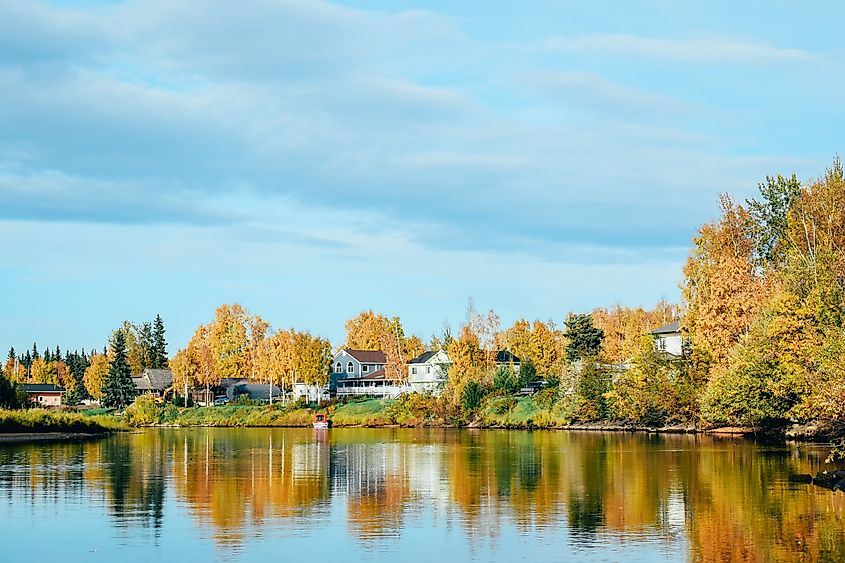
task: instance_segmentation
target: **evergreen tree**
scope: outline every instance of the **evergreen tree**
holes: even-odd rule
[[[61,351],[59,346],[57,345],[53,356],[53,360],[56,361],[61,361],[62,357]]]
[[[102,405],[108,407],[123,408],[131,403],[134,399],[136,392],[135,386],[131,378],[130,370],[127,360],[125,334],[121,331],[116,331],[112,343],[112,357],[108,374],[103,385],[103,392]]]
[[[46,347],[43,356],[45,363],[49,363],[53,361],[49,347]]]
[[[16,358],[17,357],[16,354],[14,347],[11,347],[8,354],[7,358],[13,362]]]
[[[138,345],[142,348],[143,368],[155,368],[156,366],[154,346],[154,342],[152,326],[150,322],[144,322],[138,331]]]
[[[166,369],[168,366],[168,360],[167,355],[164,324],[161,316],[157,314],[154,322],[153,331],[153,338],[152,367],[156,369]]]
[[[597,356],[601,349],[602,341],[604,337],[604,330],[594,327],[592,314],[573,314],[568,316],[565,322],[566,328],[564,335],[568,341],[566,352],[567,359],[571,362],[581,359]]]
[[[32,348],[31,354],[31,358],[33,361],[40,358],[40,355],[37,348],[37,345],[34,341]]]

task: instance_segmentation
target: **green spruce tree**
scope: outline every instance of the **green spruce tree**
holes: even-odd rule
[[[108,375],[103,385],[103,395],[102,402],[103,406],[117,408],[124,408],[134,400],[136,389],[131,377],[130,370],[127,360],[125,334],[121,331],[115,331],[112,343],[112,357]]]
[[[564,335],[568,341],[566,352],[567,359],[571,362],[587,358],[593,358],[597,356],[601,350],[602,342],[604,338],[604,334],[603,330],[594,326],[593,322],[593,318],[591,314],[573,314],[568,316],[565,322],[566,330]]]
[[[152,365],[153,369],[166,369],[168,366],[168,360],[167,355],[164,324],[160,315],[156,315],[153,328],[153,342]]]

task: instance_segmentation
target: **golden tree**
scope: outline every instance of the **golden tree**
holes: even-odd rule
[[[108,375],[109,369],[109,360],[107,356],[103,354],[92,354],[89,359],[89,365],[84,374],[83,381],[85,387],[91,397],[99,401],[103,396],[102,387]]]

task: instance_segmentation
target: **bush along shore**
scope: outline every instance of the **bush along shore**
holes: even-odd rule
[[[27,410],[0,410],[0,435],[21,434],[70,434],[79,436],[86,435],[99,436],[128,429],[126,424],[112,416],[106,415],[100,415],[88,416],[82,413],[61,411],[51,411],[40,409],[31,409]]]
[[[532,396],[489,395],[474,409],[466,411],[461,406],[451,407],[447,401],[426,395],[410,394],[394,399],[361,398],[344,402],[328,402],[317,405],[294,402],[261,405],[248,402],[219,406],[181,408],[171,404],[162,405],[147,397],[141,397],[125,410],[124,420],[132,427],[311,427],[315,412],[328,413],[334,427],[427,427],[588,430],[593,431],[640,431],[674,433],[689,433],[704,432],[727,435],[779,436],[803,440],[812,440],[820,437],[819,432],[788,433],[786,428],[773,430],[748,427],[715,427],[686,424],[647,425],[628,421],[588,421],[577,418],[577,404],[575,400],[556,400],[551,389]]]

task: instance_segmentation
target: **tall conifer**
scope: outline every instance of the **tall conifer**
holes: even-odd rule
[[[152,365],[153,369],[166,369],[168,365],[167,351],[166,348],[167,344],[165,338],[165,330],[163,320],[157,313],[154,323],[153,330],[153,342]]]
[[[114,335],[112,343],[112,357],[107,378],[103,385],[103,393],[102,404],[107,407],[122,408],[133,402],[136,392],[135,386],[131,378],[130,369],[127,361],[125,336],[123,332],[118,330]]]

